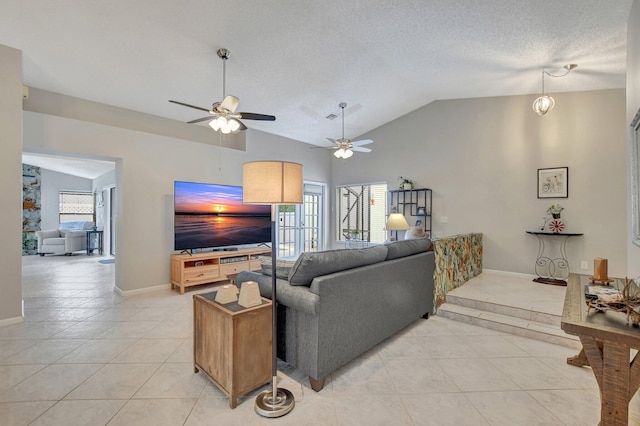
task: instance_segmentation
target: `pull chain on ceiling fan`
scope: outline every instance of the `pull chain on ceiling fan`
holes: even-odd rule
[[[209,120],[209,126],[214,130],[226,134],[245,130],[248,128],[239,120],[242,119],[268,121],[275,121],[276,116],[246,112],[235,112],[240,100],[232,95],[226,96],[226,62],[230,55],[230,50],[223,48],[217,50],[217,55],[223,60],[223,85],[222,90],[223,98],[222,102],[213,102],[211,109],[209,109],[173,100],[169,100],[169,102],[195,109],[208,112],[211,115],[186,122],[191,124]]]
[[[345,138],[344,133],[344,126],[345,122],[344,117],[344,111],[347,105],[345,102],[341,102],[338,106],[342,111],[342,137],[337,140],[330,138],[326,138],[336,145],[328,148],[329,149],[335,149],[334,155],[338,158],[347,159],[353,155],[353,151],[362,152],[371,152],[371,149],[362,147],[362,145],[373,143],[373,140],[368,139],[364,140],[354,141]]]

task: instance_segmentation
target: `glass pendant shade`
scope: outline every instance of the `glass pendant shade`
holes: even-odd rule
[[[338,158],[346,159],[351,157],[353,155],[353,151],[351,149],[347,149],[341,148],[334,152],[334,156]]]
[[[532,108],[537,114],[541,116],[545,114],[553,109],[555,105],[555,101],[552,96],[546,95],[542,95],[536,99],[533,103]]]
[[[240,127],[239,121],[232,119],[228,119],[223,116],[221,116],[215,119],[214,119],[209,122],[209,126],[215,131],[221,131],[224,135],[232,132],[236,132]]]

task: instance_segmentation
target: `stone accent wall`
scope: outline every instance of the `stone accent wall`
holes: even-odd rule
[[[22,212],[23,210],[22,233],[22,255],[29,255],[37,254],[37,240],[35,232],[41,229],[41,175],[40,168],[22,163],[22,171],[23,175],[22,179],[23,185],[22,195],[23,199]]]
[[[483,254],[482,233],[471,233],[458,235],[437,239],[433,241],[436,261],[434,277],[435,291],[435,306],[437,307],[446,301],[446,294],[450,291],[462,285],[470,279],[478,275],[482,272],[482,258]]]

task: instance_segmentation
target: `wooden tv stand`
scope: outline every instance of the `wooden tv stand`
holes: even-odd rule
[[[233,251],[216,251],[192,254],[171,254],[171,290],[178,286],[180,290],[180,294],[184,294],[185,287],[228,280],[228,275],[237,273],[244,270],[258,271],[261,267],[258,257],[271,255],[271,247],[244,249]]]

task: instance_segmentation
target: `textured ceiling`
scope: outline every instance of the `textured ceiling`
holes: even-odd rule
[[[327,144],[326,137],[340,138],[340,120],[328,121],[325,116],[339,111],[338,102],[347,101],[345,137],[356,137],[435,100],[473,97],[532,94],[539,92],[541,67],[560,67],[571,62],[580,66],[564,79],[547,79],[548,93],[625,87],[626,25],[632,0],[392,0],[252,0],[234,1],[200,0],[181,1],[169,0],[69,0],[61,2],[46,0],[0,0],[0,43],[23,51],[25,85],[184,121],[204,116],[200,112],[166,102],[171,99],[206,107],[222,98],[222,62],[214,53],[222,46],[232,51],[227,64],[226,92],[240,97],[239,110],[277,115],[277,122],[245,121],[246,126],[313,144]]]

